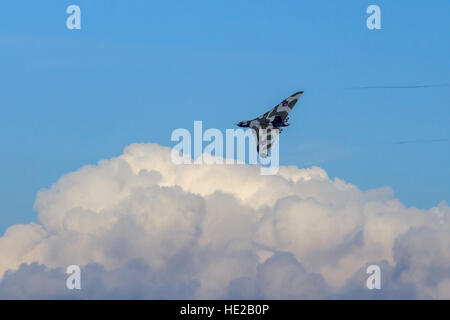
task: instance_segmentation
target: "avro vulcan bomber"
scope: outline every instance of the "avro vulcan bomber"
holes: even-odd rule
[[[282,132],[284,127],[289,126],[288,119],[289,121],[289,114],[303,93],[303,91],[295,93],[284,100],[279,104],[269,111],[258,117],[252,120],[242,121],[236,124],[240,127],[247,127],[251,128],[256,138],[257,146],[257,150],[261,157],[266,158],[270,149],[278,134]]]

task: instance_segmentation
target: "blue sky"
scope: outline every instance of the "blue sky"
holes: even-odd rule
[[[280,148],[280,164],[307,167],[317,165],[325,169],[331,177],[339,177],[364,189],[391,186],[399,199],[408,206],[428,208],[443,200],[450,201],[450,142],[394,144],[406,140],[450,139],[450,87],[411,89],[346,89],[361,86],[394,86],[450,83],[449,2],[445,0],[423,1],[231,1],[137,1],[101,0],[43,1],[3,0],[0,6],[0,111],[0,138],[2,149],[0,160],[0,233],[13,224],[37,220],[32,208],[37,190],[47,188],[61,176],[82,166],[119,155],[125,146],[135,142],[152,142],[171,146],[170,135],[175,128],[192,128],[194,120],[203,120],[205,128],[228,128],[238,121],[258,116],[297,90],[304,90],[305,94],[291,115],[291,126],[283,133]],[[381,6],[382,30],[369,31],[366,27],[366,9],[371,3]],[[66,7],[72,4],[80,5],[82,12],[82,30],[66,29]]]

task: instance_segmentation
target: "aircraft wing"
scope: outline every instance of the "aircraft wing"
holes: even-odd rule
[[[300,97],[303,93],[303,91],[295,93],[281,102],[281,103],[276,106],[269,111],[254,120],[258,120],[263,123],[272,122],[277,117],[283,122],[284,122]]]
[[[270,149],[272,146],[279,133],[279,129],[273,129],[275,128],[268,129],[261,127],[257,127],[255,126],[251,128],[256,140],[257,150],[258,154],[259,152],[260,157],[265,158],[268,156]]]

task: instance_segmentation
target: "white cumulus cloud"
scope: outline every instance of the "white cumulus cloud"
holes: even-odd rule
[[[322,168],[299,169],[293,166],[281,167],[277,176],[261,176],[257,167],[245,165],[176,165],[171,162],[171,149],[154,144],[132,144],[118,157],[101,161],[96,166],[87,166],[64,176],[49,189],[38,192],[35,204],[39,223],[11,226],[0,239],[0,298],[288,298],[450,298],[450,207],[444,202],[428,211],[407,207],[394,197],[390,188],[363,191],[340,179],[331,180]],[[82,290],[75,292],[65,289],[65,268],[73,263],[82,267]],[[364,270],[370,264],[379,264],[382,274],[382,290],[365,289],[367,275]]]

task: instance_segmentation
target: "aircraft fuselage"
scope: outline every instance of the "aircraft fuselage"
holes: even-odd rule
[[[248,120],[246,121],[242,121],[238,123],[237,122],[237,126],[242,127],[257,127],[272,128],[276,128],[285,127],[290,125],[290,123],[286,122],[276,122],[278,121],[263,122],[259,120]]]

